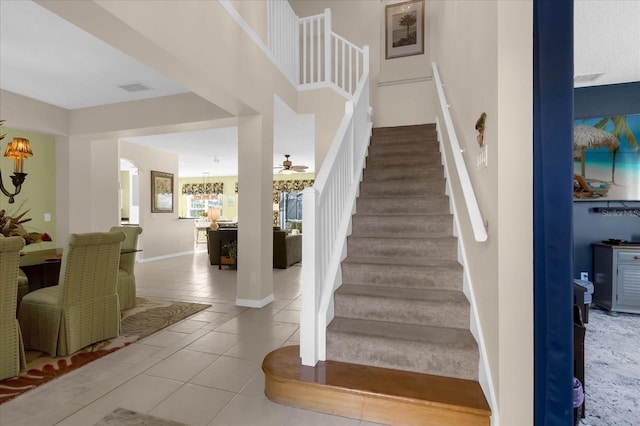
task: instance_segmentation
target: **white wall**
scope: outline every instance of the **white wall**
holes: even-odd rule
[[[452,116],[472,183],[484,218],[488,223],[488,242],[475,243],[470,227],[464,216],[460,231],[468,251],[468,264],[486,349],[491,383],[494,387],[500,424],[533,424],[533,291],[532,160],[532,8],[531,1],[512,2],[451,0],[446,2],[430,2],[431,48],[434,61],[438,64]],[[475,123],[482,112],[487,113],[485,139],[488,152],[488,168],[476,170],[475,161],[480,148],[476,140]],[[456,179],[452,179],[456,200],[462,200]]]
[[[178,220],[177,195],[179,190],[178,179],[178,159],[177,155],[126,142],[120,140],[119,147],[119,156],[125,157],[138,168],[139,177],[140,215],[139,222],[144,231],[139,238],[142,250],[138,258],[147,259],[161,257],[173,254],[193,251],[193,220]],[[150,175],[152,170],[174,174],[174,213],[151,213],[151,180]]]

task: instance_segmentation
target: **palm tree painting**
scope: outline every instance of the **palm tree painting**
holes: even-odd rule
[[[385,16],[386,59],[404,56],[415,55],[424,53],[424,0],[410,0],[402,3],[395,3],[385,6],[386,9]]]
[[[413,12],[406,13],[400,18],[398,23],[400,27],[406,27],[406,37],[397,38],[394,31],[394,37],[393,46],[395,47],[416,44],[416,30],[417,14],[414,10]]]
[[[640,114],[621,116],[610,116],[576,120],[574,128],[574,174],[583,178],[591,184],[596,184],[605,189],[609,189],[608,199],[631,200],[640,200],[640,153],[638,140],[640,139]]]

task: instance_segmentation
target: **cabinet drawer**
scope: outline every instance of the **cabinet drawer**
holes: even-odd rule
[[[617,261],[620,262],[636,262],[640,263],[640,251],[631,251],[625,252],[621,251],[617,253]]]

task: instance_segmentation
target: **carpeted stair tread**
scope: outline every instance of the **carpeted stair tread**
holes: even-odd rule
[[[431,195],[438,195],[444,193],[445,189],[445,180],[442,178],[429,178],[421,181],[417,184],[410,184],[405,180],[390,181],[372,182],[362,181],[360,185],[360,193],[362,196],[373,195],[386,196],[398,198],[411,197],[427,197]]]
[[[400,164],[387,167],[377,166],[371,166],[364,169],[364,180],[368,182],[374,182],[392,180],[414,180],[421,181],[424,179],[428,179],[443,178],[442,173],[442,167],[436,164],[428,165],[408,165]]]
[[[397,259],[394,259],[392,264],[397,265],[402,267],[407,266],[412,266],[428,268],[442,266],[452,268],[461,268],[461,265],[457,261],[450,259],[442,259],[426,257],[419,257],[409,257]],[[356,256],[349,255],[343,260],[343,264],[380,264],[380,260],[379,257]]]
[[[355,215],[352,222],[352,235],[363,236],[365,235],[394,236],[400,237],[413,235],[419,237],[425,237],[434,236],[439,234],[451,236],[453,229],[453,216],[448,214],[416,215],[393,215],[382,217],[375,215]]]
[[[375,214],[381,216],[428,214],[446,214],[450,213],[450,206],[448,197],[441,195],[434,195],[427,198],[423,197],[409,196],[402,197],[400,209],[398,197],[374,195],[372,194],[367,196],[360,195],[356,202],[356,214]]]
[[[427,374],[434,374],[470,380],[477,380],[478,351],[476,342],[468,329],[464,329],[408,324],[400,324],[391,322],[335,317],[327,328],[327,358],[336,361],[417,372]]]
[[[369,319],[407,324],[419,324],[423,325],[469,329],[469,302],[461,291],[430,289],[392,287],[383,286],[352,285],[345,283],[335,292],[335,315],[339,317],[348,318]]]
[[[352,235],[347,238],[347,253],[351,255],[365,257],[387,257],[391,258],[406,257],[429,257],[438,258],[457,257],[457,241],[454,237],[448,236],[444,237],[422,238],[410,237],[404,238],[372,237],[361,237]]]

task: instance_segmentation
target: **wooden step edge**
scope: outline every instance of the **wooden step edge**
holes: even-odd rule
[[[367,421],[392,425],[398,424],[445,425],[461,426],[490,425],[491,411],[478,382],[444,377],[331,361],[320,361],[315,367],[301,366],[298,346],[286,346],[275,350],[266,356],[262,365],[265,376],[265,394],[272,401],[286,405]]]

